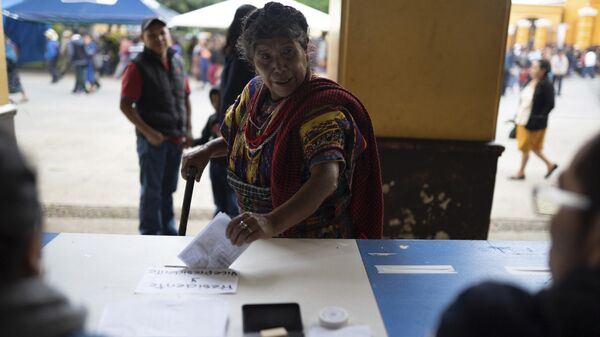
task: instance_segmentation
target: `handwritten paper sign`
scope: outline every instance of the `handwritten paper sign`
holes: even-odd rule
[[[233,293],[237,292],[238,276],[237,272],[229,269],[213,269],[193,270],[182,267],[154,267],[148,269],[142,278],[135,291],[137,293],[163,293],[172,294],[195,293],[206,294]]]

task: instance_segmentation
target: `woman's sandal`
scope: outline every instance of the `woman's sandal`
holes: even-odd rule
[[[545,179],[548,179],[551,175],[558,167],[558,165],[557,164],[553,164],[552,168],[549,170],[545,176]]]
[[[521,175],[523,176],[511,176],[510,175],[509,180],[525,180],[525,175]]]

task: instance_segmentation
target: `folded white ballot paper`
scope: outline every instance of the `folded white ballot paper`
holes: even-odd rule
[[[105,335],[114,337],[159,336],[175,336],[216,337],[225,336],[229,309],[228,303],[221,299],[197,299],[133,299],[110,303],[106,305],[98,326],[98,332]]]
[[[190,244],[183,249],[178,256],[180,260],[186,264],[190,269],[227,269],[245,250],[250,244],[239,246],[234,246],[226,236],[226,230],[227,226],[231,220],[229,216],[223,213],[219,213],[193,240]]]

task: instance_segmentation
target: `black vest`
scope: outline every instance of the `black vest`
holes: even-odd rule
[[[75,41],[71,43],[72,50],[71,61],[72,62],[76,65],[86,65],[87,63],[86,59],[87,55],[85,50],[85,46],[83,41],[75,42]]]
[[[186,134],[187,116],[185,102],[185,75],[183,59],[176,55],[174,50],[169,49],[167,53],[167,58],[170,66],[168,72],[163,65],[158,55],[149,49],[145,48],[133,61],[136,65],[141,76],[142,84],[142,91],[141,96],[136,103],[136,107],[142,119],[150,126],[167,136],[182,136]]]

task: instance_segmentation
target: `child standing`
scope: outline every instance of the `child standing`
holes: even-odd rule
[[[214,201],[216,209],[214,215],[222,211],[232,217],[236,216],[240,213],[237,204],[237,199],[234,192],[228,184],[227,179],[227,157],[211,158],[209,171]],[[212,88],[209,92],[209,98],[215,111],[208,119],[202,131],[201,138],[195,139],[193,145],[195,146],[202,145],[220,136],[219,129],[224,117],[218,113],[220,98],[220,90],[216,88]]]

